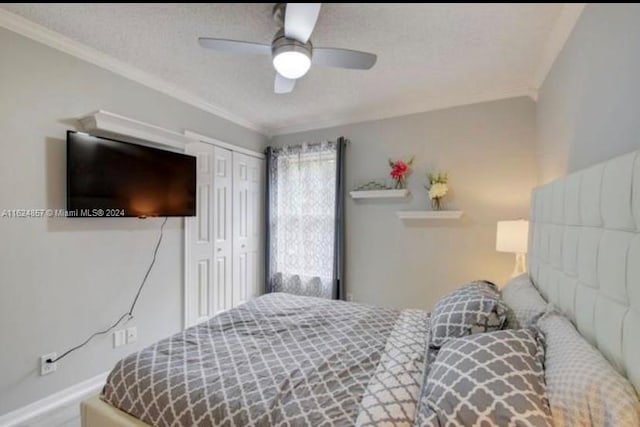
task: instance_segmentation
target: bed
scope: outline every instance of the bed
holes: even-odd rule
[[[428,313],[415,310],[399,311],[357,304],[270,293],[120,361],[110,376],[102,396],[82,403],[82,418],[84,427],[159,425],[382,425],[380,414],[386,413],[395,425],[412,425],[425,372],[429,366],[428,337],[432,320]],[[640,263],[640,157],[636,151],[570,175],[534,190],[532,195],[528,260],[530,279],[544,299],[558,307],[580,333],[638,392],[640,388]]]
[[[117,425],[130,426],[143,425],[138,420],[151,425],[353,425],[358,417],[368,417],[359,412],[362,398],[375,399],[375,395],[386,391],[380,384],[401,389],[402,393],[385,405],[401,404],[401,415],[412,419],[423,373],[429,322],[428,314],[418,310],[396,310],[338,301],[279,293],[259,297],[128,357],[119,362],[109,376],[101,399],[93,399],[82,404],[83,426]]]

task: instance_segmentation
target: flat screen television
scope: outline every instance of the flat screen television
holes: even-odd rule
[[[194,216],[196,207],[196,158],[192,156],[71,131],[67,131],[67,216],[76,217],[140,217],[163,216]]]

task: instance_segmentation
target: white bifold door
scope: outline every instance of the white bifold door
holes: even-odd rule
[[[262,172],[261,161],[253,157],[239,153],[233,153],[233,195],[232,199],[233,207],[233,273],[234,289],[232,307],[244,302],[248,299],[259,294],[259,269],[261,254],[259,250],[260,240],[261,201],[262,183]]]
[[[263,159],[203,142],[194,142],[187,145],[186,152],[197,157],[197,216],[185,219],[185,266],[186,270],[185,309],[185,322],[187,327],[206,320],[217,313],[230,309],[261,293],[262,263],[262,242],[261,238],[263,179]]]

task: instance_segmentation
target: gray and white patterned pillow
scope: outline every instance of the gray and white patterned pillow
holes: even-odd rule
[[[499,330],[505,326],[508,309],[505,304],[501,301],[499,292],[493,283],[485,281],[474,281],[455,291],[441,298],[435,305],[432,316],[430,346],[437,348],[445,344],[447,340],[482,332],[487,332]]]
[[[421,392],[421,396],[414,426],[551,426],[552,422],[544,382],[544,345],[542,337],[534,327],[525,329],[507,330],[474,335],[448,341],[440,350],[429,371]]]
[[[546,347],[545,376],[553,420],[556,426],[563,427],[586,426],[640,426],[640,403],[631,384],[608,363],[605,358],[580,335],[568,319],[552,309],[536,322],[545,336]]]
[[[414,417],[422,382],[425,365],[429,352],[425,353],[429,329],[429,314],[420,310],[404,310],[400,315],[387,340],[386,345],[375,372],[368,384],[360,403],[360,411],[356,421],[356,427],[377,427],[383,425],[398,427],[410,427],[413,423]]]
[[[540,315],[544,314],[547,308],[547,304],[533,284],[527,273],[524,273],[509,280],[501,290],[502,301],[508,306],[507,324],[509,328],[516,328],[533,326]]]

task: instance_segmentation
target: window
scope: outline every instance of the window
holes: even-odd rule
[[[274,153],[269,177],[271,188],[270,211],[270,270],[273,276],[275,290],[315,296],[331,296],[334,266],[334,253],[336,198],[336,146],[332,143],[323,143],[282,149]]]

